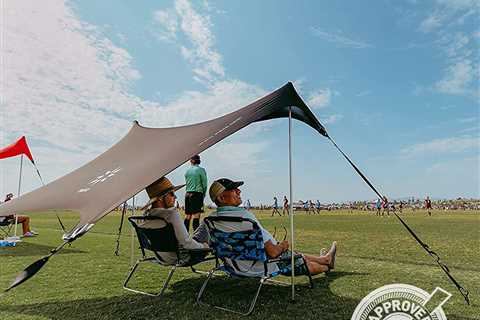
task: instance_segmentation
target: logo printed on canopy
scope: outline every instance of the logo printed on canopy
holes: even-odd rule
[[[106,171],[105,173],[101,175],[96,177],[87,183],[91,186],[91,187],[82,188],[77,191],[78,193],[82,193],[90,191],[92,186],[94,186],[99,183],[102,183],[113,177],[117,173],[123,169],[120,167],[114,168],[116,169]]]

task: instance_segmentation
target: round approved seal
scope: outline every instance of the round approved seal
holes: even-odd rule
[[[442,306],[452,295],[438,286],[431,294],[417,287],[405,284],[392,284],[378,288],[366,296],[357,306],[352,316],[351,320],[447,320],[443,310]]]

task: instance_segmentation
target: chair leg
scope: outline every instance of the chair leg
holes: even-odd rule
[[[139,265],[143,262],[149,261],[153,261],[156,259],[154,258],[143,258],[138,260],[137,260],[136,264],[132,267],[124,282],[123,287],[126,290],[137,293],[150,296],[158,296],[162,295],[168,286],[168,284],[172,277],[176,269],[176,266],[173,266],[168,275],[167,278],[164,283],[160,292],[156,294],[138,290],[128,287],[127,285]]]
[[[202,286],[200,290],[198,295],[197,296],[197,303],[201,305],[203,305],[210,306],[210,305],[205,303],[201,301],[201,298],[206,288],[209,281],[212,277],[215,270],[216,269],[211,269],[213,270],[209,271],[207,277]]]
[[[250,305],[250,307],[247,313],[241,315],[245,315],[246,316],[251,314],[252,313],[256,303],[258,297],[261,290],[263,283],[269,278],[262,278],[259,285],[256,293]]]
[[[304,263],[304,267],[305,266],[308,278],[309,279],[310,289],[313,289],[314,287],[314,285],[311,274],[308,268],[308,266],[304,257],[302,257]]]
[[[214,307],[218,309],[246,316],[250,315],[252,313],[261,290],[262,286],[268,279],[267,277],[261,277],[260,282],[256,292],[250,304],[249,308],[247,312],[242,312],[227,308],[209,304],[201,301],[201,298],[206,288],[209,281],[213,276],[216,269],[212,269],[208,274],[207,278],[203,284],[197,297],[197,303],[201,305],[207,306]]]
[[[158,295],[162,295],[168,286],[169,283],[176,269],[176,266],[173,266],[171,269],[163,286],[162,289]]]
[[[209,272],[198,270],[195,268],[194,267],[194,266],[189,267],[191,268],[192,272],[197,273],[195,274],[200,274],[207,275]]]

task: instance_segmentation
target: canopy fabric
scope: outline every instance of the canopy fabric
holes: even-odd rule
[[[80,213],[80,222],[63,238],[71,241],[85,233],[99,220],[113,209],[162,176],[166,175],[185,162],[192,156],[201,152],[248,125],[254,122],[289,116],[289,107],[291,107],[292,117],[307,124],[324,136],[328,137],[326,130],[307,106],[295,90],[291,82],[243,108],[218,118],[197,124],[171,128],[145,128],[135,122],[126,136],[108,150],[90,162],[76,170],[40,188],[0,206],[0,216],[27,211],[70,210]]]
[[[19,155],[24,154],[29,158],[32,163],[34,163],[34,161],[31,153],[27,144],[25,136],[23,136],[20,138],[14,143],[2,149],[0,149],[0,159],[2,159],[12,157]]]

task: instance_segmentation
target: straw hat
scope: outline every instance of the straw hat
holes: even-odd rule
[[[148,186],[145,189],[150,199],[146,205],[142,209],[142,210],[146,208],[159,199],[170,192],[174,192],[180,189],[186,185],[184,184],[176,186],[173,185],[168,178],[162,177]]]

